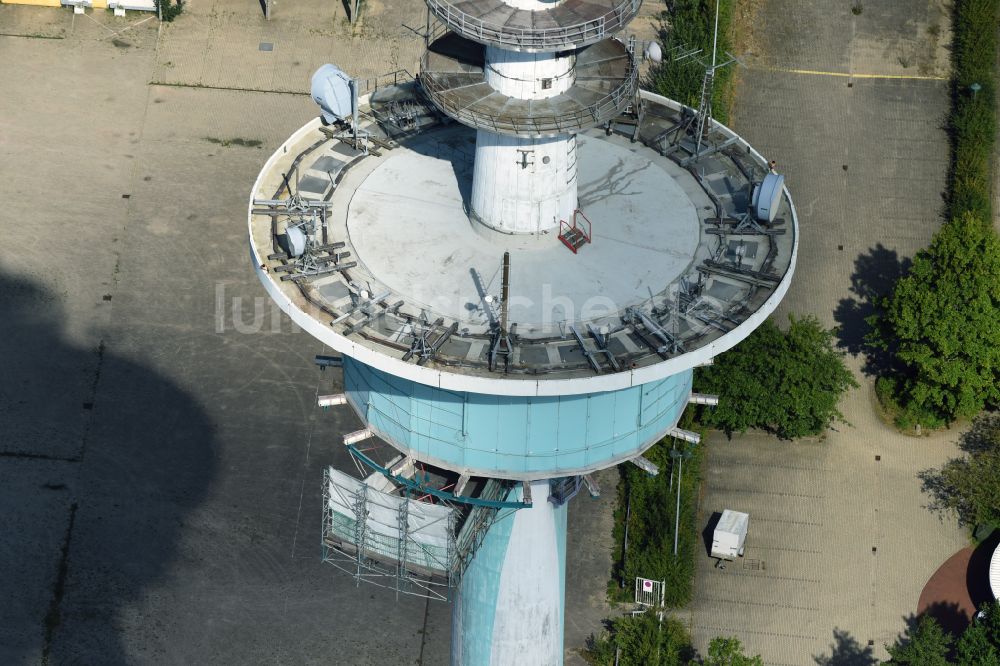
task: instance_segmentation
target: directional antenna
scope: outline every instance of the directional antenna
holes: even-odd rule
[[[670,60],[675,63],[693,59],[702,53],[702,49],[698,48],[692,48],[682,43],[675,46],[670,49]]]
[[[335,125],[345,130],[349,130],[355,150],[364,150],[367,154],[367,141],[363,145],[359,144],[359,138],[366,135],[359,130],[359,82],[333,64],[325,64],[315,71],[311,80],[311,97],[319,105],[323,122],[328,125]]]

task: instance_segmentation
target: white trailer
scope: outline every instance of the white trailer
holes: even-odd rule
[[[711,556],[723,560],[734,560],[737,556],[742,557],[744,553],[744,546],[749,524],[749,514],[726,509],[722,514],[713,534],[713,541],[711,551]]]

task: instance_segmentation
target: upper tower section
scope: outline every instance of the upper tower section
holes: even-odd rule
[[[428,49],[421,64],[421,81],[428,96],[442,112],[463,124],[480,130],[526,139],[563,137],[607,122],[634,101],[637,90],[637,67],[632,52],[612,35],[624,27],[640,7],[640,0],[562,0],[554,3],[541,0],[467,0],[459,2],[428,0],[429,9],[445,26],[428,37]]]
[[[620,30],[637,15],[643,0],[426,0],[430,11],[453,32],[476,42],[515,51],[534,52],[549,52],[582,47],[607,39]]]

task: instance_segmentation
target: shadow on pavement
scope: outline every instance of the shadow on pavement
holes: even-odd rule
[[[124,636],[138,632],[154,636],[162,620],[148,609],[156,607],[155,585],[169,579],[171,564],[180,557],[180,533],[192,510],[201,504],[215,472],[213,429],[201,406],[171,381],[100,346],[98,350],[78,348],[64,339],[64,313],[58,297],[30,281],[0,273],[0,355],[19,360],[2,366],[5,390],[0,390],[0,426],[23,434],[16,447],[0,447],[0,535],[0,663],[71,663],[115,665],[136,662],[136,645],[126,645]],[[52,456],[50,444],[28,427],[37,420],[56,421],[47,425],[73,432],[72,448],[61,446]],[[67,404],[53,412],[37,398],[40,390]],[[73,391],[59,391],[66,382],[75,382]],[[142,660],[162,659],[146,652]]]
[[[872,645],[863,645],[847,631],[836,628],[833,631],[833,642],[830,647],[830,655],[813,656],[814,662],[820,666],[873,666],[880,662],[875,658]]]
[[[711,558],[711,551],[715,529],[720,521],[722,514],[721,512],[713,512],[702,534],[706,554]]]
[[[997,446],[1000,441],[1000,414],[984,413],[974,419],[970,429],[960,436],[958,444],[964,455],[952,459],[941,468],[931,468],[919,471],[918,477],[921,481],[921,491],[930,497],[926,508],[938,514],[943,521],[953,510],[957,511],[959,523],[966,527],[976,527],[976,516],[969,511],[965,502],[957,501],[960,496],[959,491],[944,472],[945,467],[967,459]],[[987,541],[998,536],[998,530]],[[978,598],[973,594],[974,601]]]
[[[965,609],[955,602],[935,602],[925,609],[924,614],[934,618],[943,629],[956,637],[960,636],[968,626],[971,620]]]
[[[972,553],[967,571],[966,581],[968,593],[976,609],[980,609],[985,604],[994,600],[990,585],[989,572],[992,557],[1000,542],[1000,530],[994,530],[992,534],[978,545]]]
[[[888,295],[898,279],[907,273],[911,263],[908,258],[900,259],[896,251],[879,244],[856,258],[851,279],[851,297],[840,300],[834,314],[839,345],[852,354],[863,354],[865,358],[864,373],[870,376],[882,374],[888,368],[889,354],[885,351],[874,348],[864,340],[871,328],[866,319],[877,312],[879,302]]]

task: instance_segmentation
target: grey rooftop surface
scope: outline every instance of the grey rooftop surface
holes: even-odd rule
[[[576,55],[574,84],[562,94],[543,99],[521,99],[508,96],[494,89],[485,81],[483,47],[454,33],[447,33],[433,42],[423,58],[420,79],[426,93],[442,112],[466,125],[509,135],[538,137],[578,131],[596,126],[614,117],[634,100],[637,84],[637,68],[624,43],[610,38],[579,50]]]
[[[643,0],[566,0],[553,4],[551,9],[534,11],[515,8],[501,0],[427,0],[428,6],[435,16],[452,30],[478,42],[521,51],[550,51],[581,46],[605,39],[622,29],[638,12]]]
[[[446,374],[494,380],[603,378],[664,364],[662,376],[696,365],[739,342],[771,311],[787,286],[794,262],[796,224],[786,192],[774,224],[737,227],[748,203],[749,179],[759,182],[767,171],[764,159],[723,128],[716,128],[704,144],[718,149],[693,163],[687,138],[672,144],[670,130],[683,120],[678,105],[648,94],[636,143],[616,132],[593,131],[579,134],[579,204],[592,225],[592,241],[574,254],[552,234],[530,240],[484,232],[467,215],[476,131],[443,120],[412,86],[381,89],[364,108],[369,130],[382,139],[366,156],[316,121],[300,129],[268,162],[257,181],[250,220],[251,240],[264,284],[299,324],[335,348],[397,373],[404,363]],[[313,269],[285,254],[279,219],[300,220],[283,205],[287,193],[283,175],[293,173],[298,196],[325,210],[326,236]],[[511,252],[509,315],[512,351],[508,367],[490,369],[488,358],[499,320],[500,268],[504,251]]]

